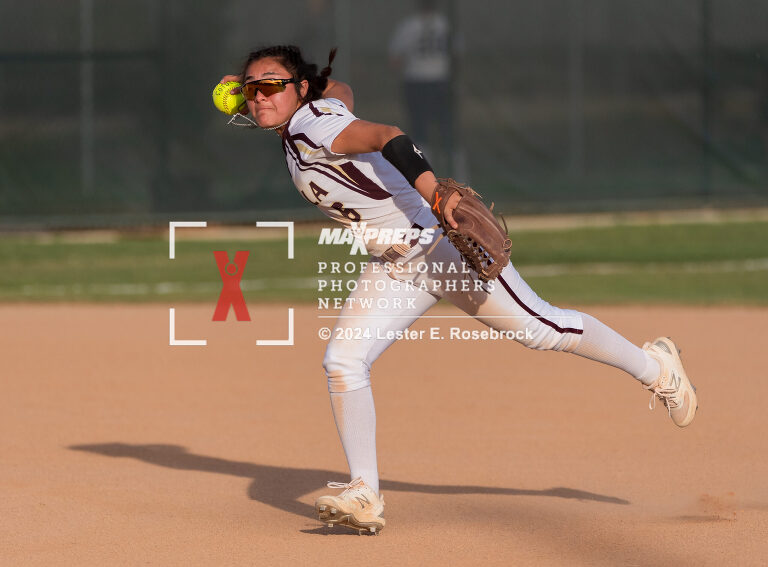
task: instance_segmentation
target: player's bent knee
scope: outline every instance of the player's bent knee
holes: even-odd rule
[[[536,350],[547,350],[571,352],[576,348],[580,341],[580,334],[567,330],[556,329],[538,322],[535,326],[526,329],[526,333],[520,335],[522,336],[516,341],[528,348]]]
[[[346,352],[342,349],[336,347],[331,343],[326,350],[323,365],[327,377],[329,393],[339,393],[357,390],[370,385],[370,375],[368,366],[362,358]]]

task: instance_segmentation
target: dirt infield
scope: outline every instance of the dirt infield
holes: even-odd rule
[[[330,411],[321,363],[324,346],[317,329],[333,321],[319,320],[313,307],[297,308],[294,347],[256,346],[256,339],[287,337],[286,306],[251,307],[252,323],[211,323],[213,306],[176,305],[176,338],[207,338],[207,347],[168,347],[168,306],[0,305],[2,364],[0,487],[0,563],[4,565],[493,565],[763,565],[768,559],[768,453],[764,336],[768,309],[609,307],[588,309],[638,343],[664,333],[680,342],[687,369],[700,394],[700,412],[691,427],[680,431],[659,407],[649,412],[647,395],[634,380],[617,370],[566,354],[533,352],[505,341],[400,341],[382,356],[371,373],[377,407],[379,456],[388,525],[379,537],[362,537],[341,528],[327,529],[312,518],[312,504],[328,480],[346,480],[346,466]],[[476,321],[422,318],[413,328],[482,328]],[[455,315],[453,308],[438,306],[430,315]]]

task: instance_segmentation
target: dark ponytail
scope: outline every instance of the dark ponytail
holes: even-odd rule
[[[263,48],[250,53],[243,66],[241,76],[241,83],[249,65],[253,62],[265,58],[272,58],[279,62],[299,83],[305,80],[309,83],[306,95],[301,99],[302,103],[310,102],[321,98],[328,84],[328,79],[332,71],[332,64],[337,52],[337,48],[331,49],[328,58],[328,65],[321,70],[318,75],[317,65],[305,61],[298,46],[291,45],[280,45]],[[298,94],[300,95],[300,84],[294,84]]]
[[[331,66],[336,56],[338,48],[334,47],[331,50],[328,57],[328,65],[322,69],[320,73],[320,77],[325,78],[329,77],[332,71]]]

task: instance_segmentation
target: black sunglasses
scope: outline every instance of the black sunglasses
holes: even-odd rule
[[[241,92],[246,100],[254,100],[256,96],[256,91],[260,92],[266,97],[268,97],[279,92],[284,92],[286,88],[286,84],[299,82],[295,79],[292,78],[288,79],[264,79],[247,82],[240,87]]]

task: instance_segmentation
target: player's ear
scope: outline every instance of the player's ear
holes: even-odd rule
[[[303,79],[300,83],[300,97],[302,100],[306,97],[308,90],[308,81]]]

